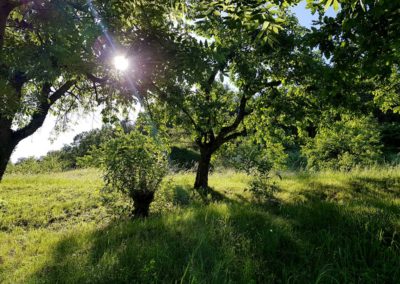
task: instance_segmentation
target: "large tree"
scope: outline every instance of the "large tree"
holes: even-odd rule
[[[182,25],[181,34],[183,44],[176,52],[180,65],[175,73],[169,72],[167,76],[173,80],[156,80],[152,82],[148,92],[144,95],[151,115],[158,120],[162,119],[184,129],[190,134],[200,151],[200,155],[194,187],[202,193],[208,193],[208,177],[212,155],[223,145],[256,130],[256,123],[267,118],[262,118],[263,112],[268,112],[268,116],[278,116],[296,112],[289,108],[300,103],[296,96],[295,87],[307,82],[306,74],[302,73],[303,83],[297,69],[305,70],[305,66],[314,61],[313,50],[297,45],[304,31],[296,25],[296,20],[289,15],[285,7],[274,5],[267,5],[262,1],[245,1],[240,5],[234,1],[215,2],[211,5],[200,1],[188,6],[183,22],[177,22],[177,26]],[[291,98],[291,103],[282,104],[282,97]],[[298,58],[303,58],[306,62],[298,62]],[[321,61],[316,60],[317,63],[321,65]]]
[[[66,106],[76,107],[77,88],[82,87],[82,79],[91,69],[93,63],[92,46],[98,33],[87,7],[78,2],[54,1],[17,1],[7,0],[1,1],[0,8],[0,149],[0,180],[3,175],[11,154],[18,143],[25,138],[33,134],[37,129],[41,127],[49,111],[58,103],[61,109]]]
[[[66,115],[79,107],[93,107],[103,103],[103,114],[111,114],[121,109],[120,106],[130,107],[135,100],[135,85],[148,77],[150,73],[157,69],[157,64],[146,59],[156,57],[156,52],[148,48],[152,42],[162,37],[162,32],[168,25],[168,10],[172,1],[92,1],[76,0],[72,1],[54,0],[1,0],[0,5],[0,181],[4,173],[11,154],[19,142],[32,134],[41,127],[48,113],[52,111],[59,115]],[[129,38],[136,58],[130,58],[134,63],[135,82],[128,78],[134,71],[128,70],[124,76],[112,69],[112,59],[115,55],[132,56],[123,45],[124,38]],[[141,89],[146,88],[142,83]]]

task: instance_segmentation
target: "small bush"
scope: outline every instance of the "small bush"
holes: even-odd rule
[[[118,133],[116,137],[103,144],[99,151],[101,154],[101,163],[104,170],[105,189],[118,191],[129,197],[133,204],[134,209],[132,214],[136,217],[144,217],[148,216],[150,203],[154,200],[154,194],[159,187],[160,183],[167,172],[167,154],[165,148],[159,143],[152,138],[137,131],[133,131],[127,134],[123,133]]]
[[[279,190],[279,188],[273,180],[269,173],[264,173],[256,172],[252,174],[252,179],[249,186],[246,190],[250,191],[252,195],[255,202],[258,203],[264,203],[276,200],[275,199],[275,195]]]

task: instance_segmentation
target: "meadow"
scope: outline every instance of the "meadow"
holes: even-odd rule
[[[192,193],[194,174],[189,172],[168,175],[153,204],[150,217],[143,220],[132,220],[114,215],[103,203],[100,191],[102,184],[100,172],[91,169],[35,175],[8,174],[0,185],[0,283],[253,283],[398,283],[400,276],[400,168],[354,170],[350,172],[286,173],[276,180],[279,191],[274,202],[255,204],[246,188],[250,179],[246,174],[235,172],[213,173],[210,177],[210,185],[221,194],[221,199],[206,205]]]

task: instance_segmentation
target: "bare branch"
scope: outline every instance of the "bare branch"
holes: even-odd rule
[[[223,140],[226,135],[235,130],[244,119],[244,117],[250,113],[251,112],[246,112],[246,109],[247,99],[245,94],[243,94],[240,101],[238,109],[238,112],[234,121],[231,125],[222,128],[217,137],[217,140]]]
[[[175,104],[176,106],[180,108],[180,109],[188,118],[197,131],[198,131],[202,134],[203,134],[207,133],[198,125],[194,119],[190,114],[188,110],[182,105],[184,104]],[[155,88],[158,93],[162,95],[162,97],[166,98],[168,97],[166,93],[153,83],[150,84]]]
[[[243,130],[242,131],[233,133],[225,137],[223,140],[225,142],[235,139],[239,137],[246,136],[247,134],[247,130],[245,129]]]

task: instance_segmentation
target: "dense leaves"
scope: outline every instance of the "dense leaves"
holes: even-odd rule
[[[327,168],[342,170],[349,170],[358,165],[370,166],[377,162],[381,154],[381,146],[378,127],[377,123],[372,119],[368,117],[355,118],[355,117],[343,116],[341,120],[329,124],[329,126],[321,125],[314,139],[310,139],[307,144],[303,147],[302,151],[307,158],[309,168],[316,170]]]
[[[154,194],[159,187],[161,181],[167,172],[167,166],[166,151],[160,142],[149,136],[144,135],[137,131],[133,131],[127,134],[121,132],[114,138],[106,142],[96,153],[101,155],[101,160],[104,172],[104,180],[107,188],[121,192],[130,198],[133,202],[134,209],[133,214],[138,217],[148,216],[149,211],[149,207],[154,198]]]

